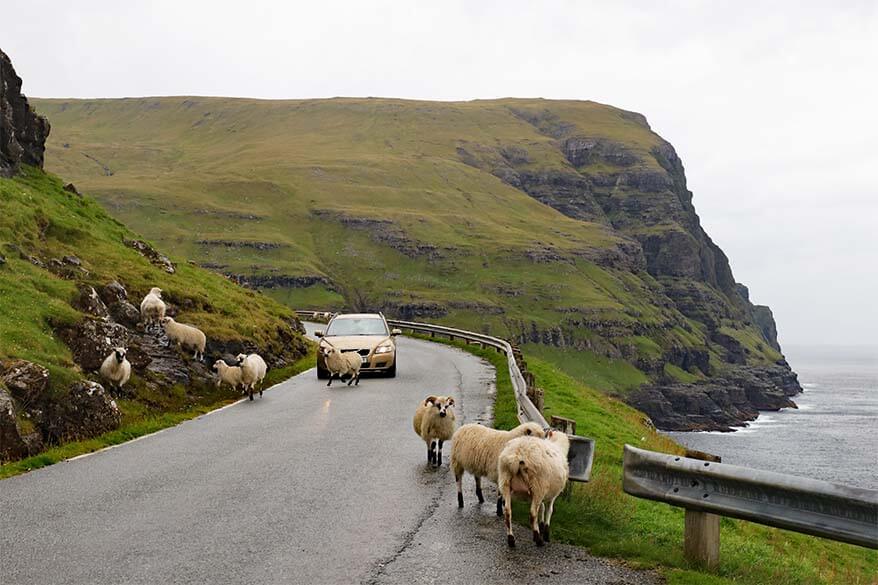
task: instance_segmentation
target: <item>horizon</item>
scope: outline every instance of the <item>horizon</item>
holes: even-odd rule
[[[776,316],[780,344],[869,344],[878,323],[878,311],[872,303],[878,284],[874,271],[867,271],[875,244],[872,222],[878,210],[869,170],[878,166],[878,122],[866,114],[878,98],[871,64],[878,58],[878,9],[868,1],[832,8],[788,2],[768,7],[680,2],[670,8],[624,3],[607,7],[595,3],[503,4],[502,9],[459,2],[428,5],[332,3],[297,8],[255,1],[243,12],[233,3],[211,3],[207,12],[197,3],[122,7],[96,0],[65,6],[15,0],[5,11],[23,23],[9,33],[3,45],[24,81],[24,94],[45,99],[140,99],[156,97],[188,97],[265,100],[392,99],[446,103],[512,99],[588,101],[643,114],[654,131],[675,146],[685,166],[689,188],[704,229],[729,258],[736,280],[748,286],[754,303],[769,305]],[[56,51],[44,38],[65,38],[65,51]],[[38,22],[23,17],[35,11],[45,14]]]

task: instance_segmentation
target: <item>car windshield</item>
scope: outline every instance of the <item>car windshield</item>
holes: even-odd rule
[[[383,319],[372,317],[365,317],[361,318],[346,318],[333,320],[329,325],[325,333],[328,336],[378,335],[387,335],[388,333],[386,326]]]

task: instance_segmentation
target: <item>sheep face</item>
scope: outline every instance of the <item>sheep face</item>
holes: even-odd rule
[[[164,317],[160,321],[163,326],[168,324],[174,322],[174,319],[171,317],[166,317],[168,316]]]
[[[127,352],[126,348],[119,347],[114,349],[114,352],[116,361],[120,364],[124,362]]]
[[[246,358],[247,358],[247,354],[238,354],[236,357],[236,364],[237,366],[241,366]]]
[[[219,371],[220,365],[222,362],[224,365],[224,361],[221,359],[215,361],[211,368],[212,371],[217,372]]]
[[[437,409],[440,417],[446,417],[450,411],[454,414],[451,410],[455,403],[453,397],[443,397],[429,396],[425,401],[425,406],[431,405]]]
[[[152,294],[158,297],[161,297],[162,289],[161,289],[157,287],[154,287],[150,289],[150,294]]]
[[[528,422],[520,425],[512,430],[513,435],[517,437],[522,436],[533,436],[539,438],[545,438],[546,436],[544,429],[537,424],[532,422]]]
[[[321,351],[324,357],[329,357],[340,352],[338,349],[334,347],[325,345],[321,347]]]

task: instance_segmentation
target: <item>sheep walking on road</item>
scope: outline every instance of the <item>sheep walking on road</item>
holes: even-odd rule
[[[362,358],[358,353],[353,351],[347,352],[342,352],[324,339],[325,345],[321,348],[329,374],[328,388],[336,375],[341,381],[345,375],[350,377],[346,385],[350,386],[353,383],[358,386],[360,375],[360,369],[362,365]]]
[[[235,366],[229,366],[224,360],[220,359],[215,362],[212,369],[217,372],[218,376],[216,382],[216,386],[219,387],[224,383],[236,389],[243,384],[243,373],[242,368]]]
[[[461,426],[454,434],[451,457],[451,466],[457,484],[458,506],[463,508],[462,479],[465,470],[475,476],[476,492],[479,503],[483,503],[484,499],[481,487],[481,477],[487,477],[496,484],[497,480],[497,464],[500,453],[509,441],[524,436],[533,436],[541,439],[545,436],[543,430],[538,424],[530,422],[520,425],[509,431],[494,429],[474,423]],[[498,494],[497,505],[497,516],[502,515],[502,499]]]
[[[415,432],[427,443],[427,460],[429,464],[433,464],[437,467],[441,466],[443,443],[451,439],[456,427],[456,419],[453,407],[455,403],[452,396],[437,396],[431,395],[426,398],[423,403],[419,404],[413,419],[413,425]]]
[[[512,515],[511,498],[516,496],[530,499],[530,523],[532,528],[534,541],[538,547],[550,540],[550,524],[555,500],[565,487],[569,474],[568,456],[569,440],[565,433],[551,429],[544,440],[531,437],[520,437],[509,442],[501,452],[498,463],[498,486],[504,502],[504,516],[508,546],[515,547],[515,539],[512,529]]]
[[[261,356],[255,353],[251,354],[239,354],[237,357],[237,362],[242,371],[244,390],[248,393],[250,400],[253,400],[254,389],[258,386],[260,398],[264,395],[261,385],[267,372],[267,365]]]
[[[120,391],[130,378],[131,372],[131,365],[126,356],[127,350],[121,347],[116,347],[113,352],[105,358],[100,368],[100,375],[114,387]]]
[[[172,317],[164,317],[161,321],[168,339],[168,343],[190,350],[194,352],[193,358],[199,361],[203,360],[206,343],[206,336],[202,331],[191,325],[176,322]]]
[[[165,317],[166,310],[166,306],[161,297],[162,289],[153,286],[150,291],[144,298],[141,303],[140,308],[141,317],[144,323],[144,327],[148,330],[150,326],[156,326],[161,323]]]

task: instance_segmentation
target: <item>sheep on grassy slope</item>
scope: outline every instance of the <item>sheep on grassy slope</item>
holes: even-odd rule
[[[156,325],[163,322],[161,321],[165,318],[166,306],[161,298],[162,288],[153,287],[150,291],[144,298],[141,303],[140,308],[141,317],[144,322],[144,326],[148,329],[152,325]]]
[[[347,385],[350,386],[354,381],[357,386],[359,381],[362,358],[358,353],[353,351],[347,352],[342,352],[324,340],[324,344],[321,349],[325,359],[325,363],[329,372],[329,380],[327,387],[331,385],[333,379],[336,375],[341,380],[345,376],[350,376]]]
[[[569,473],[568,459],[569,439],[565,433],[550,429],[545,440],[531,437],[520,437],[509,442],[501,452],[498,462],[498,486],[504,502],[504,515],[508,546],[515,547],[515,538],[512,531],[512,518],[511,497],[516,496],[530,499],[530,521],[536,546],[541,546],[550,539],[550,524],[555,500],[565,487]]]
[[[509,441],[522,436],[544,437],[544,431],[538,424],[530,422],[520,425],[509,431],[492,429],[478,424],[468,424],[462,426],[454,433],[451,457],[451,465],[457,485],[458,506],[463,508],[462,483],[463,472],[467,471],[475,477],[477,498],[480,504],[484,502],[481,486],[481,477],[487,477],[496,484],[497,480],[497,462],[501,451]],[[502,516],[502,499],[498,494],[497,507],[497,514]]]
[[[203,360],[206,343],[206,336],[202,331],[191,325],[176,322],[172,317],[164,317],[161,321],[168,339],[168,343],[194,351],[193,358],[200,361]]]
[[[451,439],[456,427],[456,420],[453,408],[454,404],[453,396],[431,396],[426,397],[423,403],[419,404],[413,419],[413,425],[415,432],[427,443],[427,462],[439,467],[442,461],[443,442]]]
[[[215,362],[212,369],[217,372],[218,376],[216,382],[216,386],[219,387],[224,383],[231,386],[236,389],[239,385],[243,385],[243,372],[241,367],[235,366],[229,366],[224,360],[220,359]]]
[[[100,375],[112,385],[119,390],[128,382],[131,374],[131,365],[126,356],[127,350],[121,347],[116,347],[113,352],[105,358],[100,368]]]
[[[261,356],[254,354],[239,354],[236,359],[242,370],[243,377],[242,381],[244,388],[249,394],[250,401],[253,399],[254,388],[259,387],[259,395],[263,396],[263,390],[261,387],[262,382],[267,372],[267,365]]]

